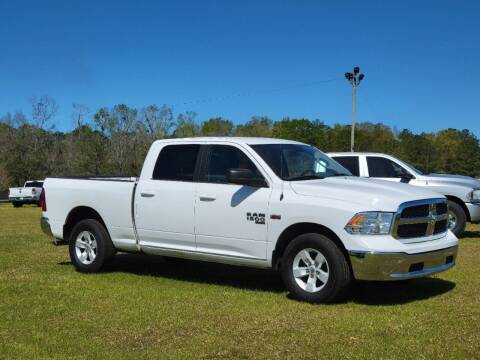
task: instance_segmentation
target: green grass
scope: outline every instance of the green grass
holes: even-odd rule
[[[35,207],[14,208],[9,205],[0,205],[0,358],[32,359],[37,358],[53,359],[184,358],[339,359],[357,358],[364,359],[472,359],[480,357],[480,227],[471,226],[461,242],[457,268],[434,277],[399,283],[357,283],[345,303],[331,305],[313,305],[289,299],[277,275],[271,272],[189,261],[168,262],[161,258],[119,253],[105,272],[91,275],[77,273],[69,261],[67,246],[54,247],[40,231],[39,222],[40,210]]]

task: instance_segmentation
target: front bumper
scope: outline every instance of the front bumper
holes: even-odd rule
[[[444,271],[452,268],[455,264],[458,249],[457,245],[450,247],[434,251],[414,254],[400,253],[365,252],[361,251],[350,251],[349,255],[355,280],[374,280],[379,281],[408,279],[426,276]]]
[[[42,231],[48,236],[53,236],[50,225],[49,220],[47,217],[43,217],[43,215],[40,220],[40,223]]]
[[[467,203],[465,204],[469,212],[470,220],[473,223],[479,223],[480,221],[480,203]]]

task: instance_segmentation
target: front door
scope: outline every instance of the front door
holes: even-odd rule
[[[194,178],[201,146],[197,144],[173,144],[165,146],[161,149],[152,175],[150,179],[143,179],[139,182],[136,193],[136,223],[140,244],[147,246],[191,251],[195,250],[195,234],[194,230],[196,185]]]
[[[268,207],[271,191],[271,187],[255,187],[239,185],[228,183],[226,173],[228,169],[250,169],[259,177],[264,177],[258,166],[241,148],[233,145],[209,145],[205,157],[206,161],[198,184],[196,204],[196,217],[197,251],[245,258],[266,259],[268,216]]]
[[[380,157],[376,156],[366,156],[367,162],[369,177],[385,180],[397,182],[408,182],[412,175],[404,168],[395,162],[387,158]]]

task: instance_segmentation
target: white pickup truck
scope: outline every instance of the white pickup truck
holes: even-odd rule
[[[79,272],[97,272],[118,251],[177,257],[280,270],[284,283],[292,295],[299,299],[314,302],[330,302],[339,299],[353,279],[372,280],[399,280],[426,276],[449,269],[455,265],[458,240],[447,228],[447,199],[425,189],[404,184],[354,177],[346,169],[314,147],[293,141],[259,138],[192,138],[155,141],[149,151],[139,178],[47,178],[42,193],[42,227],[45,233],[68,242],[71,261]]]
[[[480,180],[467,176],[444,174],[426,174],[417,169],[412,165],[393,156],[380,153],[365,153],[350,152],[346,153],[329,153],[328,155],[348,169],[356,176],[366,177],[398,182],[404,182],[412,185],[424,187],[437,192],[444,196],[448,199],[449,211],[449,228],[456,236],[460,236],[464,231],[467,222],[476,223],[480,223]]]
[[[42,190],[43,184],[43,180],[38,180],[34,181],[26,181],[23,187],[11,188],[9,190],[9,200],[13,205],[15,207],[20,207],[25,204],[35,204],[40,205],[40,195]]]

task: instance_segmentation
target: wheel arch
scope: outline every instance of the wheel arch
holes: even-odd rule
[[[445,195],[447,199],[456,203],[462,208],[466,216],[467,222],[471,222],[470,215],[470,214],[464,202],[459,198],[455,196],[449,195]]]
[[[346,249],[343,243],[334,231],[323,225],[315,223],[305,222],[300,223],[296,223],[289,226],[281,233],[278,239],[272,255],[272,266],[275,270],[279,268],[285,250],[289,243],[298,236],[307,233],[317,233],[326,236],[338,246],[344,255],[351,269],[350,260]]]
[[[77,206],[70,211],[66,219],[65,223],[63,227],[63,237],[64,241],[69,241],[70,234],[74,226],[79,222],[86,219],[92,219],[96,220],[102,224],[105,228],[108,234],[109,233],[105,223],[100,214],[94,209],[90,207],[86,206]]]

